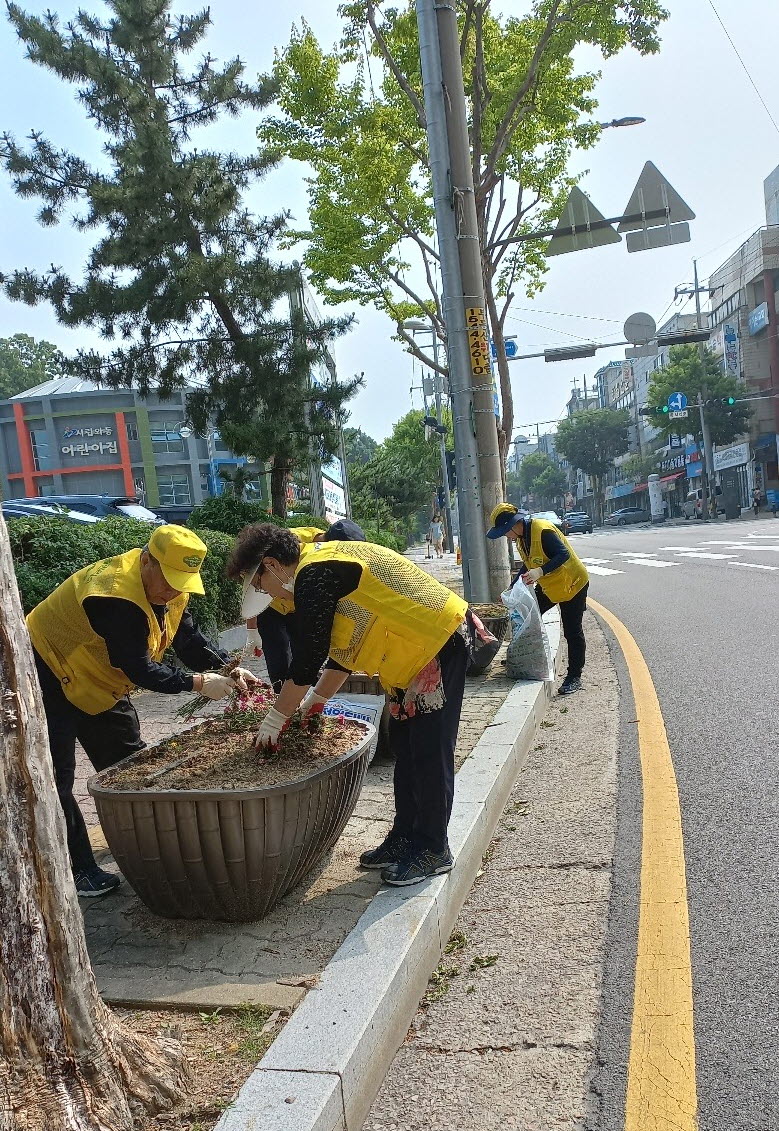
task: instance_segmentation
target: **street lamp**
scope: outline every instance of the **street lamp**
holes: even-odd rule
[[[403,328],[414,332],[432,332],[433,357],[436,368],[434,375],[434,382],[436,413],[435,423],[430,425],[438,433],[440,453],[444,505],[450,550],[454,551],[454,531],[451,506],[451,495],[446,454],[446,429],[442,424],[442,409],[440,385],[440,374],[437,369],[438,363],[438,336],[434,322],[426,323],[419,320],[409,319],[400,324]]]
[[[646,119],[639,116],[627,116],[618,119],[614,119],[609,122],[601,122],[597,123],[601,129],[614,128],[619,128],[644,124]]]

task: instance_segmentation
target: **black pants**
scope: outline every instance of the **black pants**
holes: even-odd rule
[[[74,873],[94,867],[95,861],[83,816],[73,795],[76,761],[76,739],[80,742],[95,769],[99,771],[111,766],[146,746],[141,739],[139,721],[135,708],[127,698],[121,699],[109,710],[96,715],[87,714],[71,704],[64,694],[57,678],[36,652],[35,661],[41,688],[57,789],[66,823],[68,848]]]
[[[447,829],[453,804],[455,772],[454,757],[464,691],[467,654],[465,641],[459,633],[455,633],[438,655],[446,701],[441,709],[402,720],[389,719],[389,742],[396,760],[394,775],[395,814],[394,831],[409,838],[415,848],[443,853],[447,844]]]
[[[271,684],[278,691],[285,680],[289,678],[292,660],[292,636],[294,625],[294,614],[285,615],[272,608],[268,608],[257,616],[257,626],[263,642],[263,650]]]
[[[583,615],[585,611],[588,589],[588,583],[574,597],[567,601],[559,603],[563,631],[568,647],[568,678],[579,678],[585,665],[586,643],[582,625]],[[541,614],[553,607],[555,603],[548,598],[538,584],[535,589]]]

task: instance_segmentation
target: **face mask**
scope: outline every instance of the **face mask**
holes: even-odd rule
[[[272,569],[273,576],[280,582],[280,583],[285,590],[291,594],[294,594],[294,589],[295,585],[294,576],[284,582]]]
[[[244,620],[257,616],[268,608],[273,599],[272,595],[256,589],[253,583],[258,566],[248,572],[243,584],[241,616]]]

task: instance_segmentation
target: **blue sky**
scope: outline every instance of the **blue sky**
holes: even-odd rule
[[[598,92],[600,121],[633,114],[647,118],[645,126],[605,132],[597,147],[584,155],[576,168],[588,170],[580,186],[606,216],[621,213],[646,159],[653,161],[696,212],[690,244],[629,256],[623,244],[551,259],[546,289],[532,302],[518,293],[508,326],[523,352],[585,340],[619,340],[623,321],[631,312],[644,309],[658,318],[673,311],[674,286],[691,281],[693,255],[704,280],[764,219],[762,180],[779,162],[779,133],[759,102],[707,0],[665,0],[672,17],[664,26],[662,53],[647,60],[629,52],[604,64]],[[0,128],[21,136],[34,129],[89,158],[98,157],[97,138],[68,89],[50,74],[24,60],[21,48],[5,18],[0,26]],[[352,403],[352,421],[380,440],[411,404],[409,386],[420,383],[409,358],[391,338],[392,325],[370,308],[355,308],[359,324],[335,349],[340,372],[345,376],[364,370],[367,386]],[[304,16],[326,47],[340,35],[335,5],[315,0],[292,0],[291,5],[246,4],[244,0],[220,0],[212,5],[213,26],[206,45],[218,59],[241,55],[251,76],[271,66],[274,47],[286,45],[292,24]],[[0,268],[45,267],[54,261],[77,273],[86,244],[66,225],[44,230],[35,223],[36,202],[16,199],[5,179],[0,180]],[[779,40],[779,5],[757,0],[714,0],[718,10],[775,119],[779,122],[779,85],[776,80],[776,53]],[[603,350],[592,360],[545,365],[543,361],[515,362],[512,369],[516,425],[555,419],[562,413],[574,378],[591,377],[599,366],[622,352]],[[21,331],[49,339],[66,350],[95,342],[88,332],[64,330],[45,306],[31,308],[0,299],[0,337]],[[306,219],[305,168],[290,162],[269,176],[257,193],[257,206],[267,213],[288,207],[297,224]],[[255,122],[248,117],[220,126],[220,145],[246,151],[254,144]],[[39,13],[52,6],[65,20],[80,6],[99,12],[99,3],[28,3],[26,7]],[[507,14],[521,14],[525,4],[507,0],[500,7]],[[196,10],[196,3],[178,4],[180,11]],[[583,57],[582,64],[596,68],[595,57]]]

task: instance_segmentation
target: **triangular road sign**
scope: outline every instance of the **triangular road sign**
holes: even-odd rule
[[[604,222],[605,218],[589,199],[578,187],[574,186],[570,193],[554,234],[547,245],[546,255],[551,256],[618,242],[622,240],[612,226],[606,225],[590,230],[591,225]]]
[[[695,218],[695,214],[651,161],[647,161],[624,212],[625,216],[662,212],[664,214],[646,220],[624,221],[619,224],[618,232],[628,232],[691,220]]]

